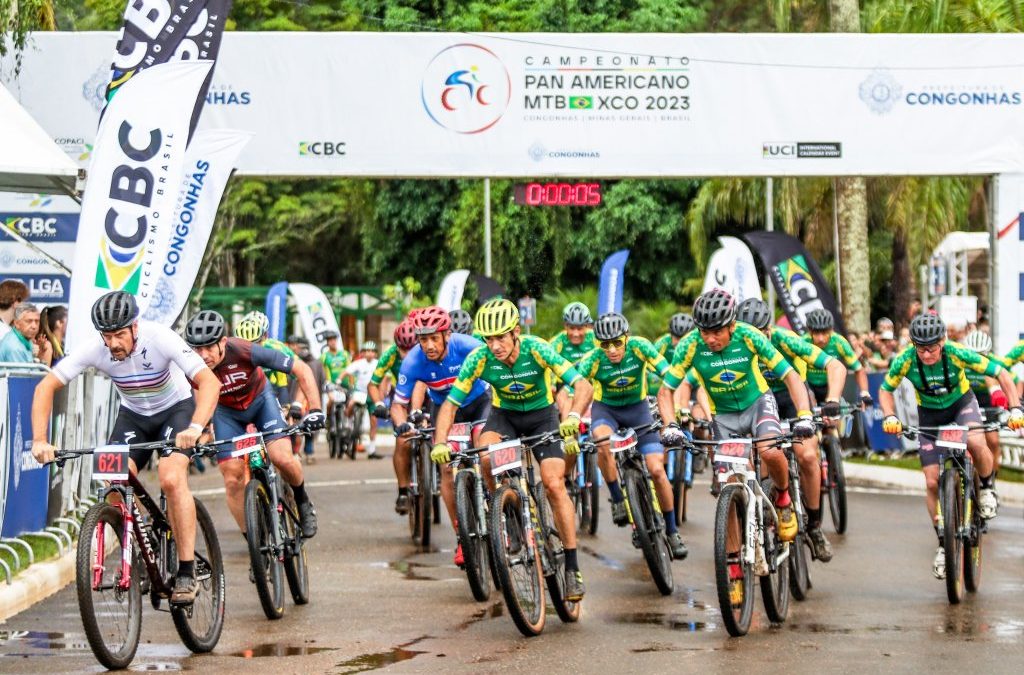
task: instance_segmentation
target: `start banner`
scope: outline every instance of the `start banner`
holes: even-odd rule
[[[1024,65],[1012,57],[1024,51],[1024,34],[536,34],[227,32],[208,92],[200,128],[234,128],[254,132],[255,138],[238,169],[243,175],[582,177],[987,174],[1024,171]],[[7,85],[34,118],[76,158],[92,144],[110,77],[110,55],[119,36],[114,33],[35,33],[18,80]]]

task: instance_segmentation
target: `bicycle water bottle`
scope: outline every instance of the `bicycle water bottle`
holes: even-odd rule
[[[264,453],[262,451],[249,454],[249,463],[250,469],[265,469],[267,466]]]

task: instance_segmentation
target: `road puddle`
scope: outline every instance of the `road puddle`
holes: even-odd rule
[[[153,662],[151,663],[143,663],[133,664],[129,666],[128,670],[138,672],[170,672],[181,671],[182,668],[180,664],[169,662]]]
[[[232,656],[244,658],[281,657],[300,656],[305,656],[330,651],[334,651],[338,648],[320,647],[313,647],[305,645],[296,647],[278,643],[265,643],[260,645],[233,653]]]
[[[602,564],[611,569],[618,571],[622,571],[625,569],[625,565],[621,562],[598,552],[589,546],[579,546],[579,550],[580,550],[598,560]]]
[[[679,614],[669,614],[657,612],[637,612],[618,616],[613,619],[615,623],[638,625],[658,625],[685,632],[703,632],[717,629],[717,624],[701,621],[693,621]]]
[[[456,630],[466,630],[471,626],[484,620],[500,617],[504,615],[504,605],[502,601],[497,601],[490,606],[478,610],[468,619],[456,627]]]
[[[387,651],[364,654],[337,664],[332,672],[336,675],[351,675],[355,673],[367,672],[383,668],[412,659],[419,655],[428,653],[424,651],[406,649],[412,646],[430,637],[431,636],[422,636],[413,640],[395,647]]]

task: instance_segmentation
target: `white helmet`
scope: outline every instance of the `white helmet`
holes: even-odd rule
[[[987,354],[991,352],[993,346],[991,337],[986,333],[976,329],[966,336],[963,343],[965,347],[975,352],[982,354]]]

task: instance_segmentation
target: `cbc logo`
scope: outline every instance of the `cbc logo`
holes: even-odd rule
[[[54,237],[57,233],[56,224],[57,218],[27,217],[14,219],[7,224],[9,228],[26,237]]]
[[[317,141],[313,142],[299,142],[299,156],[330,157],[346,155],[346,142],[340,141]]]

